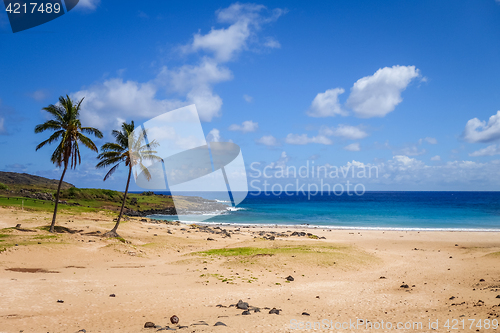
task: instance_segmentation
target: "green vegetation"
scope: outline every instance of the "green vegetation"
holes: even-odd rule
[[[0,183],[0,190],[9,190],[9,187],[6,185],[2,183]]]
[[[193,253],[193,255],[206,256],[224,258],[227,265],[246,265],[251,264],[265,266],[267,270],[269,266],[277,266],[281,267],[287,264],[312,264],[318,266],[354,267],[358,265],[376,261],[376,258],[364,252],[348,246],[306,245],[290,245],[289,243],[282,242],[275,243],[273,247],[242,247],[214,249]]]
[[[72,187],[72,188],[65,190],[61,191],[60,195],[61,199],[84,200],[91,201],[97,200],[102,201],[107,201],[114,202],[123,200],[123,193],[116,191],[104,189],[88,189]]]
[[[338,247],[324,246],[307,246],[288,246],[272,248],[243,247],[215,249],[199,252],[197,253],[212,256],[222,256],[226,257],[237,256],[257,256],[283,254],[294,254],[315,253],[319,253],[321,249],[324,252],[331,252],[338,251],[343,248]]]

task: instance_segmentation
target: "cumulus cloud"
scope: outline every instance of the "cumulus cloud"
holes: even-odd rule
[[[142,82],[131,80],[124,81],[121,77],[108,79],[82,89],[70,95],[75,98],[86,97],[82,107],[82,118],[88,125],[106,127],[113,125],[119,120],[134,118],[150,118],[186,105],[195,104],[201,120],[209,122],[215,117],[220,117],[223,103],[222,98],[214,92],[214,86],[219,83],[231,80],[234,76],[229,69],[221,64],[232,59],[239,52],[246,49],[248,40],[254,37],[258,39],[256,33],[263,24],[273,21],[284,13],[278,9],[270,11],[260,5],[237,3],[216,12],[218,22],[231,25],[221,29],[213,29],[207,35],[195,34],[192,42],[182,48],[185,52],[205,51],[214,56],[201,56],[197,63],[170,68],[164,67],[159,69],[157,76],[148,81]],[[88,3],[98,4],[94,1]]]
[[[281,48],[281,44],[275,39],[271,37],[267,37],[265,43],[264,41],[264,46],[270,48]]]
[[[320,130],[320,134],[326,136],[334,136],[341,137],[347,139],[355,140],[362,139],[369,135],[365,131],[358,127],[340,124],[337,128],[331,128],[324,125]]]
[[[256,140],[257,143],[262,144],[268,146],[278,146],[279,144],[278,140],[273,136],[271,135],[264,135],[266,136],[262,136],[261,138]]]
[[[438,143],[437,139],[431,137],[427,137],[423,139],[419,139],[419,144],[423,144],[421,143],[426,142],[430,144],[436,144]]]
[[[311,137],[310,137],[306,134],[304,134],[300,135],[289,133],[285,139],[285,142],[289,144],[296,145],[305,145],[311,143],[315,143],[319,144],[330,145],[334,143],[327,137],[323,135],[319,135]]]
[[[46,99],[48,94],[46,90],[40,89],[28,94],[28,96],[34,99],[35,101],[40,102]]]
[[[359,143],[353,143],[351,144],[350,144],[344,147],[345,150],[352,151],[359,151],[361,150],[360,145]]]
[[[7,132],[4,125],[5,121],[6,120],[2,117],[0,117],[0,135],[4,134],[8,133]]]
[[[100,3],[100,0],[80,0],[75,8],[80,9],[88,10],[91,11],[95,10]]]
[[[217,11],[217,21],[222,24],[230,24],[230,27],[220,29],[212,28],[210,32],[206,34],[198,33],[194,34],[192,42],[186,45],[181,48],[185,53],[196,52],[201,50],[213,54],[214,58],[219,62],[226,62],[234,59],[237,54],[243,50],[248,48],[249,41],[260,28],[264,24],[274,21],[285,12],[279,8],[269,12],[264,5],[235,3],[228,7]],[[276,48],[279,42],[272,40],[271,44],[264,46]]]
[[[214,128],[209,133],[206,138],[207,142],[221,142],[221,139],[220,132],[218,129]]]
[[[395,154],[401,155],[416,156],[422,155],[426,153],[426,150],[424,149],[420,149],[415,145],[411,145],[396,150],[392,152]]]
[[[413,79],[420,76],[419,70],[412,66],[398,66],[385,67],[378,70],[371,76],[367,76],[360,79],[354,83],[347,101],[346,105],[352,109],[359,118],[383,117],[394,110],[397,105],[402,102],[401,94]]]
[[[467,123],[464,131],[462,135],[465,140],[472,143],[481,142],[489,142],[494,141],[500,138],[500,109],[497,113],[490,117],[487,123],[485,121],[481,121],[477,118],[470,119]]]
[[[229,130],[234,131],[240,131],[244,133],[252,132],[256,131],[258,127],[258,123],[250,120],[249,121],[245,121],[240,125],[234,124],[230,125]]]
[[[125,81],[119,78],[107,80],[76,92],[72,94],[72,97],[78,100],[85,97],[82,107],[81,119],[86,126],[92,126],[107,127],[115,124],[118,119],[137,117],[138,115],[151,118],[161,114],[191,103],[184,102],[180,100],[158,99],[156,97],[158,87],[151,82],[141,83],[134,81]]]
[[[437,155],[433,157],[432,156],[431,161],[441,161],[441,157],[438,155]]]
[[[323,93],[318,93],[314,99],[309,109],[306,113],[312,117],[327,117],[339,115],[345,116],[349,113],[343,110],[339,102],[338,96],[344,93],[344,88],[336,88],[327,90]]]
[[[482,149],[481,149],[469,154],[469,156],[477,157],[480,156],[490,156],[499,155],[500,153],[500,146],[498,146],[495,144],[494,144]]]
[[[243,98],[246,102],[251,103],[253,102],[253,97],[246,94],[245,95],[244,93]]]

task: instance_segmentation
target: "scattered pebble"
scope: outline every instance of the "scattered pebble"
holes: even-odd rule
[[[249,304],[246,302],[244,302],[241,300],[240,299],[236,305],[237,308],[240,309],[244,310],[248,310]]]
[[[170,317],[170,322],[173,324],[177,324],[179,323],[179,319],[176,315],[172,315],[174,316]]]
[[[274,308],[270,310],[269,313],[270,314],[274,314],[279,315],[280,310],[279,310],[275,308]]]
[[[214,326],[228,326],[224,323],[219,321],[215,323]]]
[[[144,328],[155,328],[155,324],[152,322],[147,322],[144,324]]]

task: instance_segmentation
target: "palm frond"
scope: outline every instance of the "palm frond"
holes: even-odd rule
[[[105,176],[103,180],[106,181],[117,169],[119,165],[119,163],[115,165],[108,171],[108,172]]]
[[[37,145],[36,150],[37,151],[44,146],[48,144],[50,144],[58,139],[63,136],[64,132],[63,129],[52,134],[50,138]]]
[[[89,127],[82,127],[81,130],[84,133],[91,135],[93,135],[98,138],[102,138],[103,136],[102,132],[99,130],[95,128]]]

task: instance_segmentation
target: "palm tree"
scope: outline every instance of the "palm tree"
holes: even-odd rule
[[[98,129],[90,127],[82,127],[80,119],[79,120],[83,98],[75,104],[68,95],[59,97],[59,103],[55,105],[52,104],[42,109],[49,113],[53,119],[49,120],[42,124],[35,126],[35,133],[39,133],[49,130],[55,131],[48,139],[40,143],[36,148],[37,151],[45,145],[59,141],[57,147],[51,157],[51,161],[59,167],[63,166],[63,172],[60,179],[55,200],[55,204],[52,222],[50,228],[50,232],[54,233],[61,186],[68,167],[75,169],[77,165],[81,163],[81,158],[79,148],[79,142],[93,151],[98,152],[97,148],[93,141],[83,133],[93,135],[98,138],[102,138],[102,134]]]
[[[151,149],[159,145],[155,140],[146,144],[146,130],[140,131],[137,137],[134,132],[135,126],[132,120],[129,124],[123,121],[121,131],[113,130],[112,134],[115,138],[115,143],[105,143],[101,148],[102,153],[97,156],[100,161],[95,167],[102,168],[114,165],[104,177],[104,182],[114,173],[122,162],[129,168],[127,181],[122,204],[115,226],[108,232],[103,235],[110,237],[120,237],[117,233],[117,229],[120,223],[122,217],[130,182],[133,167],[138,165],[148,180],[151,180],[151,175],[147,168],[143,164],[143,160],[158,161],[163,161],[160,157],[156,156],[156,151]]]

